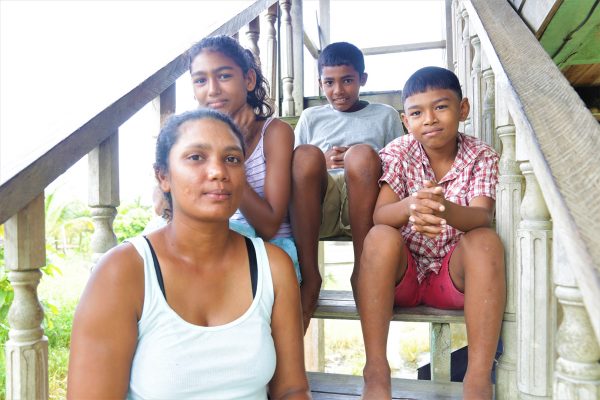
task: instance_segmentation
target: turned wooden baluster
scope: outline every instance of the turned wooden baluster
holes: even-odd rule
[[[471,44],[469,30],[469,18],[467,10],[463,7],[462,11],[461,11],[463,19],[463,27],[461,43],[462,43],[462,48],[460,64],[460,71],[459,80],[462,82],[463,96],[469,96],[471,83],[470,80],[471,65],[472,61],[471,52]],[[472,111],[464,122],[464,134],[473,135],[472,118]]]
[[[483,95],[482,102],[482,109],[480,125],[482,140],[494,147],[498,151],[500,151],[500,140],[495,133],[495,82],[493,70],[491,68],[485,53],[482,53],[481,59],[481,63],[483,71],[482,76]]]
[[[266,60],[265,77],[268,79],[270,87],[270,99],[277,100],[277,81],[277,40],[275,24],[278,13],[278,4],[276,3],[269,7],[266,13],[267,28],[266,37]]]
[[[555,364],[553,395],[555,399],[569,399],[573,400],[600,399],[600,347],[593,330],[588,313],[583,303],[583,298],[574,275],[571,264],[572,260],[562,246],[561,232],[555,228],[554,251],[553,255],[555,294],[562,311],[562,318],[556,334],[556,348],[558,355]]]
[[[505,248],[506,282],[507,298],[501,333],[503,344],[503,353],[497,365],[496,396],[497,400],[512,400],[517,398],[516,373],[517,350],[516,295],[517,291],[516,282],[517,265],[516,238],[517,231],[521,218],[520,209],[523,193],[524,182],[515,156],[515,127],[509,117],[508,112],[502,105],[503,101],[500,97],[498,101],[497,118],[498,123],[507,124],[498,127],[497,132],[502,144],[502,153],[499,164],[499,182],[497,188],[496,211],[496,228]],[[498,94],[504,93],[499,90]]]
[[[480,40],[478,35],[472,36],[470,41],[473,49],[473,55],[471,67],[471,78],[467,96],[469,97],[471,108],[470,112],[471,130],[470,134],[484,140],[483,131],[481,122],[482,104],[482,76],[481,61]],[[489,140],[488,144],[493,145],[493,143]]]
[[[256,62],[260,68],[260,50],[258,45],[258,41],[260,36],[260,21],[259,17],[257,17],[249,23],[247,28],[246,35],[247,40],[249,44],[249,48],[254,55]]]
[[[461,6],[458,0],[453,0],[452,5],[452,30],[453,52],[453,69],[455,73],[459,76],[459,65],[460,55],[462,47],[461,43],[462,33],[462,17]]]
[[[37,295],[37,288],[42,274],[39,269],[46,264],[45,243],[45,223],[44,194],[42,193],[16,215],[9,219],[5,225],[6,240],[5,245],[6,266],[9,280],[14,290],[14,297],[8,316],[10,329],[5,347],[6,363],[6,399],[47,399],[49,395],[48,390],[48,341],[41,326],[44,314]]]
[[[291,0],[282,0],[279,2],[281,9],[281,28],[280,33],[281,39],[281,47],[283,54],[281,58],[282,88],[283,99],[282,100],[282,116],[294,116],[295,112],[293,94],[294,78],[293,43],[292,20],[290,12],[291,8]]]
[[[113,230],[113,222],[117,212],[116,208],[119,204],[118,137],[117,131],[95,149],[88,154],[89,178],[89,204],[95,229],[91,239],[92,261],[97,261],[100,256],[118,243]]]
[[[520,168],[526,180],[525,194],[521,206],[521,220],[517,234],[518,271],[517,331],[518,348],[517,375],[519,398],[524,399],[552,398],[552,368],[554,361],[554,340],[556,307],[553,292],[551,268],[552,250],[552,226],[549,213],[530,162],[519,157],[519,144],[517,140],[517,156],[521,161]]]

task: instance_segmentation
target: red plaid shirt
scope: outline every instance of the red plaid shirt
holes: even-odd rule
[[[495,200],[498,177],[498,154],[489,146],[477,138],[459,133],[457,137],[458,141],[458,151],[452,167],[438,183],[443,188],[445,199],[462,206],[468,206],[472,198],[484,195]],[[430,162],[422,146],[412,135],[408,134],[395,139],[379,152],[383,164],[383,174],[379,181],[388,183],[394,192],[402,199],[421,189],[425,180],[436,181]],[[442,259],[457,242],[464,233],[448,225],[442,233],[433,239],[411,230],[411,222],[400,228],[403,238],[416,262],[419,283],[431,272],[439,273]]]

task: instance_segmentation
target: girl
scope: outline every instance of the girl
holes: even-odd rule
[[[303,360],[301,316],[298,287],[289,259],[282,250],[257,238],[249,240],[229,229],[228,220],[239,206],[245,185],[243,140],[237,128],[227,116],[212,110],[201,109],[170,118],[157,138],[155,172],[160,188],[166,195],[172,212],[170,223],[146,236],[139,236],[109,251],[96,266],[76,311],[73,326],[67,396],[72,399],[143,398],[178,399],[267,399],[267,390],[271,399],[310,399]]]
[[[287,123],[272,117],[273,106],[267,96],[268,86],[251,52],[242,48],[236,40],[227,36],[207,37],[189,49],[189,68],[192,80],[194,95],[200,106],[215,109],[228,114],[240,128],[248,154],[245,166],[247,178],[240,207],[231,219],[232,228],[247,236],[253,237],[258,236],[283,248],[293,260],[298,280],[300,280],[298,259],[287,212],[290,198],[291,184],[291,160],[294,143],[294,134],[292,129]]]

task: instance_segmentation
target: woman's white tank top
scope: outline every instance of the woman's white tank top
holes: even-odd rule
[[[270,326],[274,295],[271,273],[264,244],[260,238],[252,238],[256,253],[258,274],[256,295],[250,307],[240,318],[221,326],[204,327],[188,323],[169,307],[159,287],[150,248],[142,235],[129,240],[144,260],[145,289],[143,310],[138,325],[138,339],[132,365],[128,398],[133,399],[267,399],[267,386],[275,371],[276,355]]]

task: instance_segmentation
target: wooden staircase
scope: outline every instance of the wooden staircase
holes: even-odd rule
[[[392,394],[394,399],[462,399],[462,383],[450,382],[450,354],[451,346],[450,323],[464,323],[464,313],[460,310],[443,310],[422,306],[411,308],[395,308],[391,321],[420,322],[431,322],[430,339],[431,343],[432,381],[392,378]],[[362,376],[357,376],[319,372],[309,372],[308,375],[314,399],[320,400],[331,399],[354,399],[359,398],[362,392],[363,381]],[[351,291],[346,291],[321,290],[317,308],[313,318],[325,319],[359,320],[358,314]]]
[[[431,357],[434,381],[392,378],[392,395],[394,399],[462,399],[462,383],[450,382],[450,323],[464,323],[464,311],[450,310],[443,310],[421,306],[410,308],[395,308],[391,321],[420,322],[431,322]],[[358,376],[319,372],[309,372],[308,376],[314,399],[318,400],[351,399],[358,399],[362,392],[363,381],[362,376]],[[322,319],[332,319],[359,320],[358,313],[351,291],[327,290],[322,290],[319,299],[318,305],[313,318]]]

